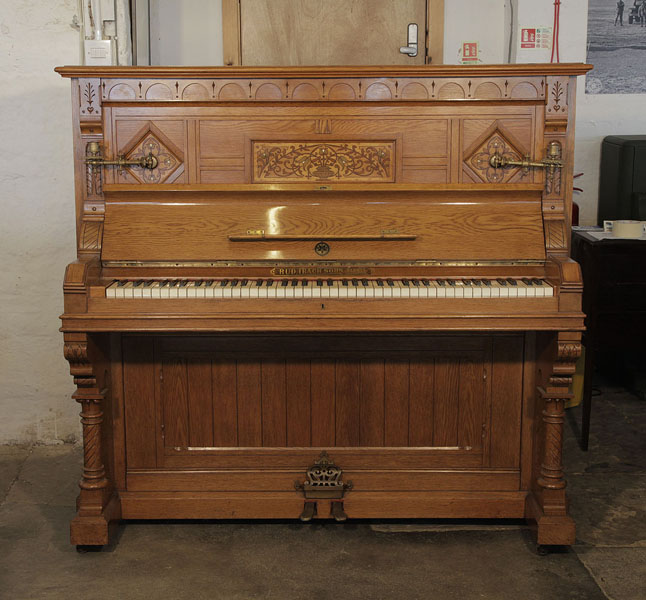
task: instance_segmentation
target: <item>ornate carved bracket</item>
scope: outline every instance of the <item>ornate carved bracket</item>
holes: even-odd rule
[[[575,369],[576,362],[581,353],[580,333],[570,333],[560,332],[557,344],[557,351],[546,389],[539,386],[539,394],[544,403],[542,414],[544,432],[542,460],[538,480],[538,484],[545,490],[562,490],[567,486],[563,475],[562,458],[564,411],[565,401],[573,396],[569,389]],[[564,498],[559,503],[558,510],[565,510]]]
[[[104,399],[104,392],[98,389],[95,375],[88,351],[88,340],[86,334],[66,333],[64,339],[64,356],[70,364],[70,372],[74,378],[74,382],[77,388],[72,397],[81,404],[81,411],[80,415],[83,428],[84,461],[82,478],[79,484],[82,490],[97,490],[102,492],[109,486],[102,457],[101,428],[103,418],[102,403]]]

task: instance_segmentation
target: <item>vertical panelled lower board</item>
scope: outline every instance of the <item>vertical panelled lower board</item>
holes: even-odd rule
[[[214,357],[211,367],[212,385],[212,397],[213,447],[238,447],[238,417],[237,394],[237,366],[235,360],[224,360]]]
[[[157,418],[156,387],[156,373],[154,357],[153,339],[148,337],[134,337],[124,336],[122,344],[123,372],[123,389],[126,443],[126,464],[128,469],[154,468],[158,466],[156,437],[159,430],[158,425],[162,422]]]
[[[491,378],[492,399],[491,408],[490,466],[498,468],[519,468],[520,453],[521,407],[521,401],[523,394],[523,337],[518,335],[512,336],[500,335],[493,338],[493,368]]]
[[[433,430],[433,445],[439,447],[452,447],[458,445],[458,412],[460,388],[460,362],[458,357],[444,357],[435,361],[434,399]]]
[[[412,447],[433,446],[434,415],[435,365],[432,358],[410,359],[409,382],[409,388],[410,392],[409,401],[410,410],[408,422],[409,431],[408,444]]]
[[[335,375],[335,360],[311,360],[311,446],[316,447],[327,447],[335,445],[336,420]]]
[[[384,367],[384,382],[385,386],[384,395],[384,423],[384,446],[409,446],[409,406],[410,392],[409,385],[410,363],[407,359],[395,360],[386,359]]]
[[[211,360],[206,357],[187,361],[188,411],[188,417],[189,445],[193,447],[213,447],[213,402],[211,367]]]
[[[360,361],[338,360],[336,364],[336,446],[360,446]]]
[[[261,365],[259,360],[249,361],[240,360],[237,364],[238,443],[239,447],[262,447],[262,390]]]
[[[162,379],[161,392],[164,447],[185,447],[189,445],[189,416],[188,393],[188,372],[186,359],[177,357],[170,357],[162,361]]]
[[[114,333],[109,335],[109,349],[111,368],[110,383],[112,404],[111,408],[112,418],[112,441],[111,445],[114,464],[113,469],[113,481],[117,489],[125,489],[126,483],[126,454],[124,395],[123,361],[122,350],[122,336]],[[154,437],[154,426],[150,428]]]
[[[311,443],[311,409],[312,401],[311,378],[311,369],[310,362],[306,360],[300,361],[295,359],[289,361],[286,365],[286,384],[287,438],[286,442],[288,447],[309,447]]]
[[[261,384],[262,396],[261,400],[262,422],[262,446],[269,447],[286,447],[287,435],[286,383],[285,360],[279,360],[263,359],[261,363]]]
[[[361,360],[360,369],[360,443],[361,447],[384,447],[384,383],[384,359],[379,359]]]
[[[461,358],[459,366],[459,377],[460,381],[458,399],[458,414],[457,445],[461,447],[470,447],[481,450],[484,427],[484,416],[483,407],[484,389],[483,366],[481,361],[468,358]]]
[[[493,348],[493,342],[494,338],[490,336],[484,344],[483,365],[483,392],[484,396],[483,403],[483,411],[484,427],[482,441],[482,467],[490,467],[491,435],[492,394]]]
[[[537,379],[538,358],[537,347],[537,340],[538,334],[534,332],[527,332],[524,337],[524,350],[522,367],[523,379],[521,422],[521,452],[520,456],[521,476],[521,489],[529,490],[532,482],[533,459],[535,450],[534,446],[538,437],[533,431],[540,425],[534,421],[539,408],[537,396],[536,386],[541,384]],[[548,362],[547,367],[546,373],[550,372]],[[549,334],[541,334],[542,339]]]

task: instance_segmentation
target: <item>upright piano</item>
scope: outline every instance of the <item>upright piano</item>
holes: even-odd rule
[[[561,457],[564,410],[583,331],[581,270],[569,257],[576,77],[590,68],[582,64],[479,66],[246,68],[134,67],[61,67],[56,70],[72,84],[78,258],[65,269],[62,332],[81,410],[84,458],[77,514],[71,524],[71,542],[79,546],[106,545],[112,525],[122,519],[203,519],[522,518],[534,524],[539,545],[571,545],[576,529],[568,511]]]

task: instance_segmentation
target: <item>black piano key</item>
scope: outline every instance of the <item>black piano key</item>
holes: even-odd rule
[[[417,279],[413,280],[412,281],[413,286],[418,287],[420,286],[420,284],[419,280],[415,280]]]
[[[263,281],[260,279],[258,280],[257,280],[255,284],[257,288],[258,287],[261,287],[263,285]]]
[[[137,280],[133,282],[133,287],[137,287],[141,286],[144,282],[143,280]]]
[[[233,287],[236,287],[240,282],[239,280],[232,280],[230,284],[232,288]]]
[[[334,283],[332,279],[328,279],[327,278],[326,283],[328,287],[333,287],[334,285]]]
[[[272,287],[274,282],[272,279],[268,279],[266,283],[266,287]]]
[[[297,287],[299,282],[297,281],[299,280],[295,279],[291,281],[291,287]]]
[[[387,282],[388,286],[393,287],[394,287],[394,281],[391,279],[387,279]]]
[[[282,280],[281,283],[281,287],[287,287],[289,283],[289,281],[287,280]]]
[[[502,286],[507,286],[507,282],[506,280],[501,278],[497,278],[496,281]]]
[[[410,281],[407,279],[402,279],[402,284],[407,287],[410,287]]]
[[[522,278],[521,280],[524,284],[528,286],[532,286],[533,284],[531,279],[524,277],[526,278]]]
[[[471,280],[466,279],[462,280],[462,281],[465,286],[471,286],[472,284]]]
[[[484,285],[490,287],[492,286],[492,284],[490,280],[485,280],[487,279],[483,280]]]
[[[369,283],[367,279],[362,279],[361,282],[364,287],[369,287]]]
[[[517,286],[517,281],[511,278],[507,278],[507,282],[511,285],[513,286]]]
[[[344,287],[348,287],[349,282],[347,282],[349,281],[344,279],[343,281],[342,279],[342,284]]]
[[[532,281],[534,285],[538,285],[539,286],[543,284],[543,281],[539,279],[535,278],[533,278]]]
[[[474,285],[478,286],[479,287],[483,285],[483,284],[482,280],[476,279],[473,280]]]
[[[189,280],[181,280],[179,283],[179,287],[186,287],[189,282],[187,281]]]
[[[456,286],[456,284],[455,280],[451,279],[447,279],[447,283],[451,286]]]
[[[302,280],[301,282],[301,286],[303,287],[307,287],[309,283],[309,281],[307,280]]]
[[[353,287],[358,287],[359,283],[360,282],[356,279],[352,279],[352,283]]]
[[[377,284],[379,287],[383,287],[384,285],[384,281],[382,280],[377,280]]]
[[[324,282],[322,281],[324,280],[318,279],[316,282],[316,283],[318,287],[322,287]]]
[[[220,287],[226,287],[228,285],[229,281],[227,280],[222,280],[220,283]],[[233,286],[233,283],[232,284]]]
[[[445,281],[440,279],[441,280],[436,280],[436,283],[440,286],[444,287],[446,284],[446,282]]]
[[[427,287],[430,287],[431,285],[429,280],[427,279],[422,279],[422,284]]]
[[[248,281],[247,279],[243,279],[240,283],[241,287],[246,287],[248,285]]]

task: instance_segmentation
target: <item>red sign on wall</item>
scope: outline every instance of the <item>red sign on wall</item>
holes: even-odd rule
[[[462,47],[462,63],[478,62],[479,59],[478,54],[478,42],[463,42]]]
[[[536,28],[522,28],[521,31],[521,48],[536,48]]]

